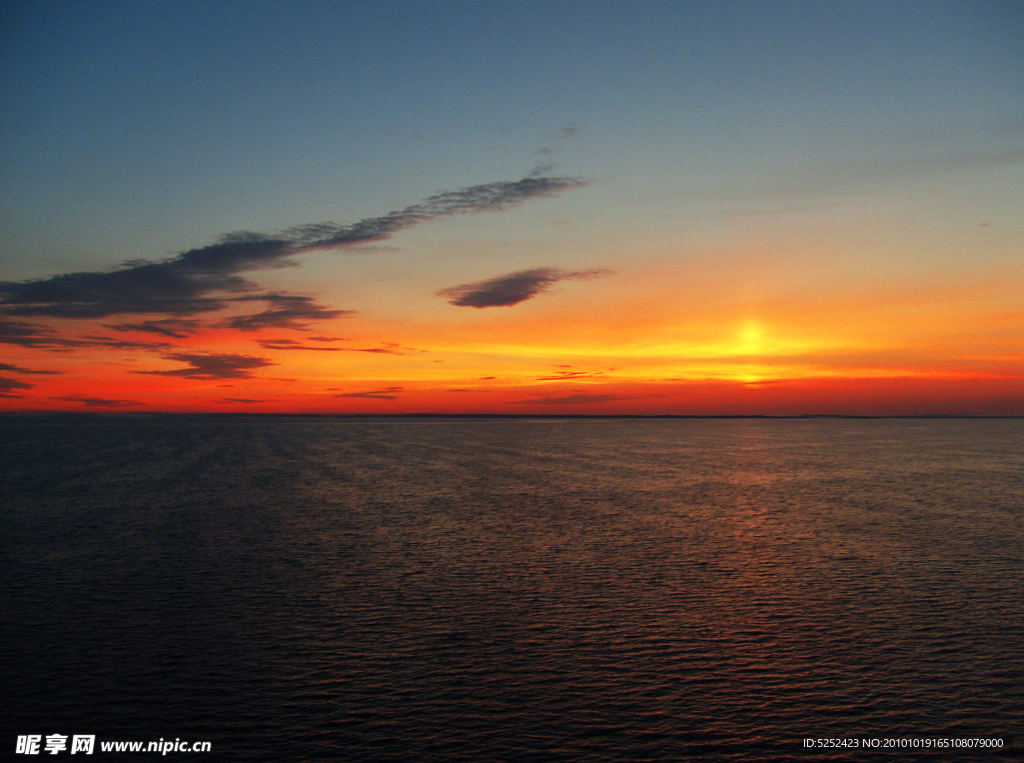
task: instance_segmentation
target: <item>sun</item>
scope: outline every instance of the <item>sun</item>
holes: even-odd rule
[[[748,319],[742,326],[739,333],[739,352],[736,354],[759,354],[763,349],[763,329],[761,323],[755,319]]]

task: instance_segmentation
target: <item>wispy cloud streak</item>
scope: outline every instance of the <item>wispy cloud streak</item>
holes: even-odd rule
[[[393,400],[397,399],[401,396],[393,393],[403,391],[403,387],[388,387],[375,390],[339,394],[334,396],[340,398],[361,398],[385,400]]]
[[[84,347],[105,347],[113,349],[128,349],[159,350],[171,347],[165,342],[140,342],[120,340],[104,336],[64,337],[51,327],[33,323],[0,319],[0,344],[9,344],[35,349],[43,349],[54,352],[65,352]]]
[[[447,288],[436,292],[437,296],[450,297],[449,303],[453,305],[480,308],[516,305],[546,291],[555,283],[566,280],[587,280],[610,274],[614,271],[605,268],[577,271],[568,271],[551,267],[542,267],[501,276],[491,279]]]
[[[35,386],[18,380],[5,377],[0,377],[0,392],[9,393],[13,390],[18,389],[29,389]]]
[[[141,405],[141,402],[129,400],[107,399],[70,395],[72,396],[51,397],[54,400],[60,400],[82,404],[89,408],[127,407]]]
[[[527,400],[511,401],[517,404],[564,405],[595,404],[608,402],[641,399],[636,396],[622,396],[611,394],[595,394],[579,393],[562,396],[548,396]]]
[[[59,375],[65,373],[61,371],[49,370],[37,370],[29,369],[6,363],[0,363],[0,371],[5,371],[30,375]]]
[[[323,347],[306,345],[296,341],[287,339],[269,339],[265,340],[257,340],[257,344],[265,349],[272,350],[300,350],[319,351],[338,352],[341,348],[331,347]]]
[[[227,327],[251,331],[266,326],[296,326],[303,319],[333,317],[340,312],[322,309],[310,315],[311,305],[282,307],[282,299],[299,299],[271,293],[257,294],[259,286],[239,274],[290,265],[289,256],[316,249],[335,249],[381,241],[406,228],[446,216],[503,210],[528,200],[587,185],[587,181],[574,177],[526,177],[515,181],[502,181],[436,194],[413,206],[349,224],[326,222],[296,226],[276,233],[234,232],[212,244],[189,250],[163,261],[130,260],[114,270],[70,273],[30,281],[0,281],[0,312],[9,316],[42,316],[67,319],[92,319],[116,315],[149,314],[188,316],[219,311],[238,301],[265,300],[272,306],[262,313],[230,319]],[[160,324],[150,324],[149,330],[159,332]],[[301,315],[291,315],[288,310],[300,310]]]
[[[108,329],[124,332],[130,332],[151,333],[172,338],[184,338],[195,333],[205,326],[200,320],[173,319],[150,320],[139,323],[129,323],[106,325]]]
[[[164,358],[188,364],[186,368],[168,370],[132,371],[131,373],[210,380],[236,378],[252,378],[252,370],[277,364],[265,358],[238,354],[212,354],[170,353]]]
[[[269,293],[250,297],[239,298],[235,301],[263,301],[270,304],[270,308],[259,313],[232,317],[222,322],[217,326],[243,331],[255,331],[266,328],[290,328],[305,329],[308,321],[327,320],[353,314],[354,311],[340,310],[333,310],[318,304],[309,297]]]

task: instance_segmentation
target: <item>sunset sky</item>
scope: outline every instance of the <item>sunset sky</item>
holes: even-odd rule
[[[37,1],[0,3],[0,251],[0,410],[597,414],[1024,414],[1024,4],[1017,2],[271,2]]]

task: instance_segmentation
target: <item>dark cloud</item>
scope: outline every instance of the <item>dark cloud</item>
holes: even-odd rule
[[[0,363],[0,371],[5,371],[24,374],[35,375],[56,375],[64,373],[62,371],[46,370],[36,370],[28,369],[13,365],[4,363]]]
[[[426,352],[412,347],[404,347],[396,343],[384,342],[380,347],[360,348],[319,347],[306,345],[294,340],[286,339],[273,339],[271,340],[256,340],[258,344],[266,349],[275,350],[303,350],[341,352],[357,352],[377,354],[383,354],[404,355],[410,352]],[[310,337],[311,340],[324,341],[348,341],[346,340]]]
[[[86,335],[80,338],[67,340],[68,346],[81,347],[104,347],[116,349],[127,349],[158,350],[171,347],[171,344],[160,342],[143,342],[119,340],[109,337],[90,335]]]
[[[206,354],[173,353],[163,356],[167,359],[186,363],[189,367],[180,369],[149,371],[133,371],[129,373],[182,377],[207,380],[237,378],[252,378],[251,370],[276,364],[265,358],[252,356],[233,354]]]
[[[559,138],[566,139],[574,137],[582,133],[582,128],[577,127],[573,126],[562,128],[562,129],[557,136]]]
[[[613,273],[607,268],[579,271],[567,271],[550,267],[543,267],[514,273],[483,281],[447,288],[436,292],[436,296],[451,297],[448,302],[453,305],[480,308],[514,305],[530,299],[547,290],[555,283],[565,280],[586,280]]]
[[[226,306],[225,295],[255,290],[256,286],[236,273],[279,265],[282,257],[290,253],[289,241],[279,239],[268,239],[255,234],[231,234],[215,244],[186,252],[173,259],[160,262],[130,261],[119,269],[103,272],[81,272],[22,282],[0,282],[0,310],[11,316],[43,316],[74,319],[89,319],[121,314],[155,314],[188,315],[219,310]]]
[[[48,348],[61,341],[54,330],[47,327],[32,323],[0,319],[0,343],[18,345],[31,348]]]
[[[273,340],[256,340],[259,345],[265,349],[272,350],[296,350],[342,352],[356,352],[377,354],[405,355],[411,352],[416,352],[415,348],[402,347],[394,343],[384,343],[381,347],[359,348],[320,347],[307,345],[297,341],[286,339],[277,339]]]
[[[49,399],[80,403],[90,408],[99,407],[129,407],[143,404],[137,401],[93,398],[78,396],[62,396],[60,397],[52,397]]]
[[[551,376],[537,377],[538,381],[551,381],[566,380],[589,377],[604,376],[603,372],[566,371],[560,371]]]
[[[359,352],[379,354],[386,354],[403,355],[409,352],[416,352],[416,348],[403,347],[396,343],[384,342],[380,347],[372,348],[343,348],[343,351],[350,352]]]
[[[13,321],[0,319],[0,343],[17,345],[29,348],[43,349],[55,352],[64,352],[83,347],[105,347],[117,349],[132,349],[159,350],[169,348],[170,344],[157,342],[135,342],[114,339],[110,337],[87,335],[83,337],[73,338],[60,336],[56,330],[50,327],[22,321]]]
[[[337,313],[276,294],[254,295],[260,287],[238,274],[289,265],[289,257],[301,252],[379,242],[404,229],[445,216],[501,210],[533,198],[546,196],[588,184],[576,177],[527,177],[516,181],[495,182],[437,194],[404,209],[349,224],[327,222],[304,225],[269,234],[242,232],[227,234],[213,244],[188,250],[170,259],[154,262],[133,259],[110,271],[69,273],[30,281],[0,281],[0,312],[9,316],[41,316],[70,319],[88,319],[131,314],[161,314],[181,317],[223,310],[241,295],[246,299],[263,299],[273,304],[265,313],[229,319],[227,327],[250,331],[267,326],[297,326],[303,320],[319,319]]]
[[[333,347],[321,347],[305,345],[297,341],[286,339],[278,339],[276,340],[257,340],[257,344],[266,349],[271,350],[301,350],[338,352],[341,349]]]
[[[256,403],[263,403],[268,401],[256,399],[236,398],[226,398],[228,397],[220,399],[224,402],[235,403],[247,404]]]
[[[144,333],[151,333],[176,338],[184,338],[195,333],[205,326],[201,321],[182,319],[162,319],[145,321],[138,323],[129,323],[106,325],[105,327],[114,330],[124,332],[134,331]]]
[[[244,331],[254,331],[270,327],[300,329],[306,328],[304,321],[326,320],[353,314],[353,311],[339,310],[332,310],[319,305],[309,297],[270,293],[239,298],[233,301],[263,301],[269,303],[272,307],[260,313],[232,317],[222,322],[218,326]]]
[[[15,389],[31,389],[34,385],[14,379],[4,377],[0,377],[0,392],[8,393]]]
[[[565,396],[555,397],[541,397],[537,399],[514,401],[515,403],[522,404],[561,405],[592,404],[596,404],[614,401],[640,399],[639,397],[621,396],[610,394],[592,394],[578,393]]]
[[[309,341],[326,342],[349,341],[348,339],[343,338],[339,337],[319,336],[311,336],[307,337]]]
[[[392,393],[403,391],[403,387],[388,387],[374,390],[359,392],[338,394],[334,397],[343,398],[364,398],[384,400],[394,400],[399,398],[400,396]]]

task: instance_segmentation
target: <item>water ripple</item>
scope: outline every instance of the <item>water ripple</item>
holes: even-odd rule
[[[4,745],[23,733],[94,733],[101,739],[202,739],[224,760],[457,761],[850,760],[848,752],[802,749],[803,737],[1002,737],[1008,746],[1021,738],[1024,660],[1024,422],[1017,420],[371,420],[271,417],[32,417],[4,416],[3,552],[5,559],[3,665],[7,703]],[[1014,748],[992,751],[876,751],[874,757],[966,761],[1013,757]]]

